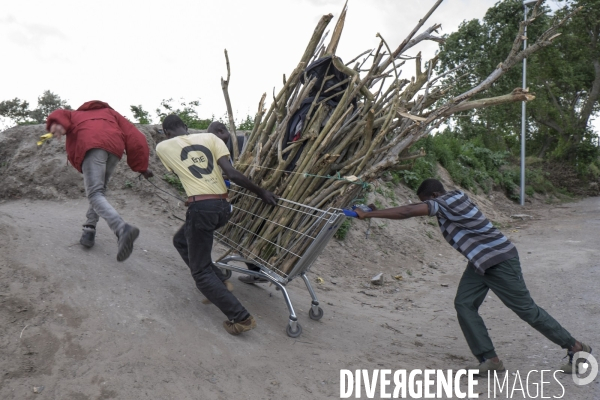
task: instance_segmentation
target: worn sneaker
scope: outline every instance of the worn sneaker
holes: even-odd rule
[[[487,376],[488,371],[504,372],[505,370],[502,360],[497,363],[493,362],[493,361],[489,359],[477,365],[470,366],[466,369],[471,369],[471,370],[475,369],[479,370],[479,376]]]
[[[83,232],[81,237],[80,240],[80,244],[81,244],[86,247],[89,248],[93,247],[95,243],[95,236],[96,232],[95,227],[89,225],[85,225],[83,228]]]
[[[117,261],[123,261],[127,259],[131,254],[133,249],[133,244],[139,235],[139,229],[136,227],[125,223],[125,226],[120,234],[118,238],[118,246]]]
[[[566,374],[573,374],[573,359],[575,352],[571,351],[568,351],[565,357],[568,357],[568,362],[559,368]],[[583,348],[581,351],[589,353],[593,352],[590,346],[580,342]],[[579,373],[579,365],[586,361],[585,359],[581,358],[576,361],[575,367],[576,369],[575,373]]]
[[[223,281],[224,284],[229,292],[232,292],[234,289],[234,287],[232,283],[228,281]],[[212,304],[212,302],[206,298],[201,301],[201,302],[206,305]]]
[[[238,277],[238,281],[239,280],[244,283],[249,284],[263,283],[270,282],[265,278],[248,275],[243,275]]]
[[[235,323],[230,321],[224,321],[223,324],[224,327],[227,332],[232,335],[237,335],[255,328],[257,324],[255,320],[252,316],[250,316],[243,321]]]

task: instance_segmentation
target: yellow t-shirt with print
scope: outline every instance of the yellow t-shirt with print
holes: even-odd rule
[[[156,146],[156,153],[166,168],[178,176],[188,196],[210,194],[222,194],[228,192],[220,168],[217,164],[217,160],[230,154],[224,142],[212,133],[203,133],[178,136],[161,142]]]

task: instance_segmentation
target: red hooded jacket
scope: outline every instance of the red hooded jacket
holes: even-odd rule
[[[107,103],[95,100],[86,102],[75,111],[61,109],[53,112],[48,116],[46,126],[49,132],[52,124],[57,123],[63,126],[66,131],[66,148],[68,160],[78,171],[82,173],[82,164],[87,151],[97,148],[103,149],[115,155],[120,159],[125,151],[127,155],[127,163],[134,172],[142,172],[148,170],[149,150],[146,138],[135,126],[110,107]]]

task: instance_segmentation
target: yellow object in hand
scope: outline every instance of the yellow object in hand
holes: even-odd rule
[[[52,138],[53,136],[53,134],[51,133],[47,133],[45,134],[40,136],[40,140],[37,143],[38,146],[40,146],[47,140]]]

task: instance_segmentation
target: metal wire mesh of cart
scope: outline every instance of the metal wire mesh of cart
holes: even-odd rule
[[[233,184],[228,188],[233,211],[229,223],[214,233],[215,237],[229,248],[262,269],[267,269],[273,272],[284,281],[288,281],[308,269],[337,228],[344,216],[340,209],[322,210],[280,198],[276,207],[267,205],[251,192]],[[324,233],[323,230],[329,230],[331,234]]]

